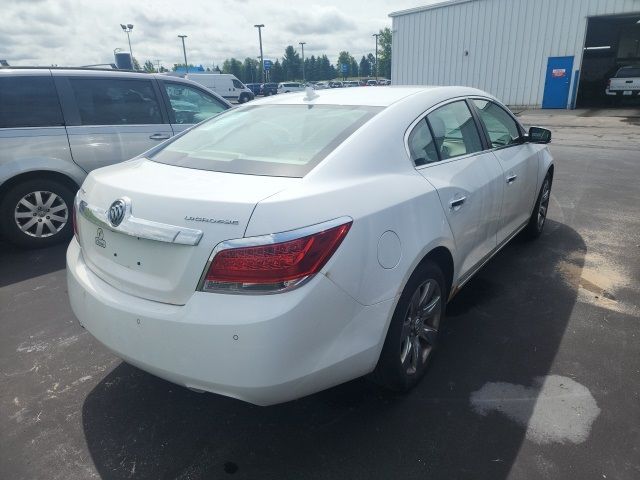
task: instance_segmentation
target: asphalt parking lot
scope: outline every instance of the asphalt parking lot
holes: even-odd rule
[[[114,357],[77,324],[70,310],[66,292],[63,246],[37,251],[20,251],[0,242],[0,479],[162,478],[291,478],[574,479],[640,479],[640,118],[631,113],[606,118],[592,112],[559,113],[522,112],[523,122],[551,127],[556,168],[549,217],[544,235],[535,243],[516,239],[483,269],[450,304],[442,345],[425,380],[407,396],[392,395],[361,379],[297,401],[271,407],[258,407],[210,394],[198,394],[146,374]]]

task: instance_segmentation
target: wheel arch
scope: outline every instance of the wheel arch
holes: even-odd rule
[[[445,287],[448,299],[453,285],[454,267],[454,260],[451,251],[446,247],[441,245],[430,250],[418,263],[414,269],[414,271],[427,261],[430,261],[434,263],[442,270],[446,283]]]
[[[79,189],[80,186],[76,180],[65,174],[60,172],[48,170],[34,170],[20,173],[8,179],[0,185],[0,202],[8,190],[15,186],[26,181],[37,179],[48,179],[57,181],[69,188],[75,191]]]

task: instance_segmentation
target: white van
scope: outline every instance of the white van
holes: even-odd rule
[[[189,73],[183,77],[198,83],[211,90],[229,101],[236,101],[239,103],[244,103],[255,98],[253,92],[232,74]]]

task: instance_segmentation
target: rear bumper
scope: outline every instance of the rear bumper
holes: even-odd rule
[[[632,96],[639,96],[640,94],[640,90],[610,90],[608,87],[605,91],[606,95],[613,96],[623,96],[627,97]]]
[[[98,340],[124,360],[146,371],[175,383],[236,398],[259,405],[279,403],[301,397],[366,374],[374,369],[382,347],[394,300],[365,307],[354,300],[325,276],[319,274],[301,288],[283,294],[269,295],[227,295],[196,292],[184,306],[170,305],[135,297],[113,287],[100,279],[85,264],[80,247],[74,238],[67,251],[67,281],[71,306],[80,323]]]

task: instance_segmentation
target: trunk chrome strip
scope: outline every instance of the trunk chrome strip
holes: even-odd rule
[[[177,244],[194,246],[198,245],[203,235],[201,230],[178,226],[137,218],[132,215],[130,202],[125,201],[125,209],[124,218],[118,226],[114,226],[109,222],[106,210],[99,207],[93,206],[82,200],[79,200],[77,206],[78,213],[84,218],[97,226],[107,229],[111,231],[149,240]]]

